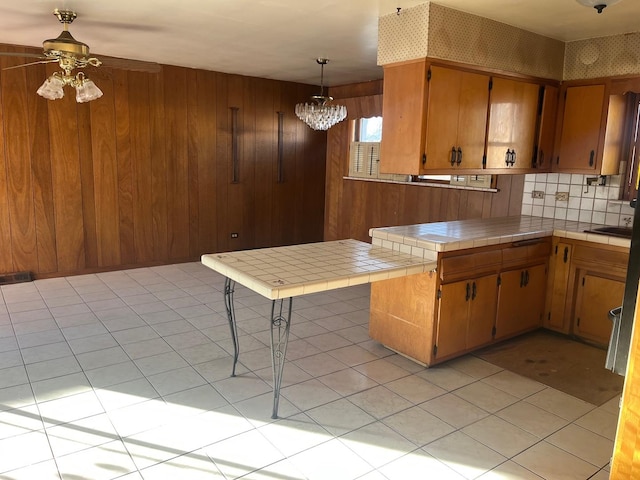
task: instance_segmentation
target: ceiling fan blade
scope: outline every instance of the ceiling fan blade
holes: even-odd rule
[[[162,67],[159,63],[144,61],[99,55],[98,57],[104,67],[143,72],[152,73],[161,73]]]
[[[41,54],[30,53],[8,52],[0,52],[0,56],[11,57],[33,58],[41,59],[45,59],[48,57],[46,57]]]
[[[47,60],[42,60],[34,62],[31,62],[13,66],[3,68],[2,70],[8,70],[20,68],[39,64],[45,64],[49,63],[58,62],[58,60],[56,59],[45,59]]]

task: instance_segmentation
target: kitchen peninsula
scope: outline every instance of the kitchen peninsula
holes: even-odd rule
[[[624,284],[624,273],[630,240],[622,238],[585,232],[598,226],[586,223],[525,216],[466,220],[370,229],[373,245],[437,261],[437,270],[416,275],[371,283],[370,336],[386,346],[424,365],[432,365],[498,341],[544,326],[563,333],[569,333],[601,345],[606,342],[610,326],[601,306],[592,309],[587,292],[591,285],[612,290],[612,302],[618,302],[617,292]]]

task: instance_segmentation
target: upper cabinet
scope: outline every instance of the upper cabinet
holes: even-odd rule
[[[454,69],[435,66],[431,66],[428,73],[428,98],[426,132],[426,154],[422,159],[422,170],[465,169],[482,169],[486,128],[490,78],[485,75]]]
[[[551,86],[548,91],[545,86],[538,83],[492,75],[467,68],[449,65],[434,64],[427,59],[384,66],[383,125],[380,160],[380,172],[416,175],[432,173],[454,173],[462,171],[466,173],[517,173],[530,172],[549,164],[553,145],[558,88]]]
[[[587,85],[570,85],[563,88],[564,92],[561,108],[561,126],[556,144],[556,155],[552,167],[553,171],[607,175],[617,174],[619,165],[624,133],[625,100],[623,95],[608,95],[607,85],[602,83]]]
[[[519,171],[523,170],[530,171],[533,165],[535,149],[536,131],[540,99],[540,85],[531,83],[502,78],[493,78],[492,83],[489,108],[489,122],[486,141],[486,167],[491,169],[506,168]]]
[[[424,133],[427,78],[427,64],[424,60],[405,62],[388,66],[384,70],[383,111],[383,127],[379,169],[380,173],[399,173],[416,175],[420,173],[420,162],[424,152]]]

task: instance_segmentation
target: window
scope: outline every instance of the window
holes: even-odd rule
[[[354,121],[355,125],[354,132],[354,141],[365,142],[380,142],[382,134],[382,117],[373,117],[369,118],[362,118]]]

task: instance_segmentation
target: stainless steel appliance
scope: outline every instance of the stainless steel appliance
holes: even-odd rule
[[[631,202],[631,206],[635,208],[630,251],[624,297],[621,309],[615,309],[610,312],[610,317],[614,323],[606,361],[606,367],[619,375],[625,375],[628,358],[638,290],[638,283],[640,279],[640,208],[636,208],[637,198]]]

